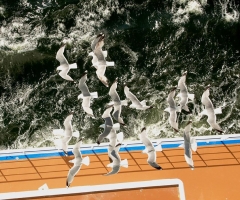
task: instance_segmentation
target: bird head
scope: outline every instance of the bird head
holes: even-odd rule
[[[205,91],[209,89],[211,87],[209,83],[205,88]]]
[[[141,131],[142,132],[147,129],[145,128],[147,127],[143,127]]]
[[[192,123],[192,120],[189,120],[187,124],[188,125]]]
[[[186,76],[187,75],[187,71],[185,71],[182,75],[182,76]]]

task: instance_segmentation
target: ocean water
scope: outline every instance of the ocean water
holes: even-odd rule
[[[217,121],[227,134],[239,133],[240,127],[240,44],[239,1],[223,0],[216,1],[196,0],[167,0],[163,1],[155,0],[93,0],[89,1],[69,0],[0,0],[0,144],[1,149],[12,148],[28,148],[54,145],[53,129],[63,128],[63,121],[71,110],[75,111],[72,123],[74,131],[79,131],[81,136],[85,137],[84,143],[94,142],[102,130],[98,127],[105,122],[101,117],[105,105],[110,101],[109,88],[105,87],[98,79],[91,63],[92,58],[87,54],[92,51],[90,46],[93,39],[98,33],[102,32],[106,35],[104,49],[108,51],[107,61],[114,61],[116,66],[107,68],[106,74],[111,84],[118,76],[119,82],[117,90],[121,99],[124,100],[123,83],[128,83],[130,89],[141,101],[146,100],[148,105],[154,105],[153,109],[142,111],[132,109],[128,107],[123,107],[122,116],[127,126],[121,128],[127,141],[138,139],[138,134],[143,126],[146,126],[150,138],[178,137],[182,135],[182,130],[189,119],[193,121],[192,135],[214,135],[219,133],[209,127],[206,116],[200,119],[198,115],[203,109],[201,102],[201,96],[206,86],[211,84],[210,95],[214,107],[224,106],[222,114],[217,115]],[[81,93],[77,85],[62,79],[56,72],[59,62],[55,59],[56,53],[63,42],[67,43],[64,54],[70,63],[77,63],[78,68],[69,71],[70,76],[78,82],[83,72],[88,69],[88,79],[87,84],[91,92],[98,92],[99,98],[93,100],[92,106],[96,119],[92,119],[85,114],[77,97]],[[171,88],[176,85],[183,71],[188,71],[186,83],[188,87],[188,91],[195,94],[195,100],[189,103],[191,114],[184,112],[178,114],[178,121],[181,132],[175,133],[168,123],[169,114],[163,111],[168,107],[166,99]],[[75,142],[74,138],[70,144]]]

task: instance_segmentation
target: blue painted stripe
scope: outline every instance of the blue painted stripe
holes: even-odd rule
[[[53,157],[64,156],[66,155],[62,152],[57,152],[55,149],[54,152],[50,150],[42,150],[35,153],[34,151],[28,151],[26,150],[24,156],[19,153],[13,154],[15,153],[5,153],[4,155],[0,155],[0,161],[1,161],[22,160],[34,158],[44,158]],[[207,141],[197,142],[198,147],[199,146],[208,146],[228,144],[240,144],[240,139],[234,140],[217,141],[213,141],[205,142]],[[108,151],[107,146],[102,148],[98,147],[99,148],[94,148],[93,150],[86,148],[81,149],[81,153],[84,155],[89,154],[87,155],[97,153],[107,153]],[[145,149],[145,146],[143,145],[136,144],[136,146],[132,145],[127,146],[125,147],[121,147],[119,151],[121,152],[134,151],[141,151]],[[162,148],[165,149],[173,148],[177,148],[182,142],[177,142],[179,143],[174,143],[162,144]],[[68,154],[69,155],[73,155],[72,151],[70,150],[69,149]]]

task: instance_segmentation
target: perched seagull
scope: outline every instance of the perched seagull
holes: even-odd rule
[[[80,151],[80,147],[82,143],[82,138],[80,138],[76,144],[74,146],[72,151],[75,157],[75,159],[69,161],[69,162],[74,163],[73,167],[70,169],[68,174],[66,182],[66,186],[69,187],[73,180],[75,175],[79,172],[80,169],[82,164],[86,165],[88,166],[90,162],[90,161],[88,156],[84,158],[83,159]]]
[[[73,131],[71,122],[73,117],[73,113],[75,112],[71,112],[66,118],[64,121],[65,132],[64,130],[65,135],[63,139],[61,139],[61,143],[62,149],[64,152],[67,157],[68,155],[67,151],[68,149],[68,144],[71,139],[73,135]],[[54,131],[53,129],[53,134],[57,135],[62,133],[62,129],[55,129]],[[77,133],[73,136],[79,136],[79,132],[75,132]]]
[[[187,71],[185,71],[180,79],[179,78],[178,85],[179,90],[180,88],[180,93],[176,96],[179,96],[181,98],[180,102],[179,111],[181,111],[183,109],[188,112],[189,112],[189,109],[187,105],[188,101],[188,99],[189,99],[193,100],[194,98],[194,94],[189,94],[188,91],[186,84],[185,85],[186,79]]]
[[[140,136],[140,139],[145,146],[145,150],[143,150],[143,153],[147,153],[148,154],[148,158],[147,160],[148,164],[154,168],[155,168],[159,170],[163,169],[156,163],[156,150],[161,150],[161,148],[155,149],[152,143],[148,137],[146,132],[146,128],[144,128],[146,127],[142,128],[141,133],[139,136]]]
[[[192,153],[191,148],[194,151],[198,150],[197,149],[197,143],[194,137],[193,139],[190,134],[191,127],[192,121],[189,121],[186,127],[185,126],[184,135],[184,143],[178,147],[183,147],[184,149],[184,156],[187,163],[191,168],[193,171],[194,167],[192,156]]]
[[[177,109],[176,104],[174,100],[175,93],[176,87],[174,87],[168,96],[167,101],[169,105],[170,106],[163,111],[165,111],[170,113],[169,120],[170,125],[171,125],[176,132],[178,132],[177,114]]]
[[[222,112],[221,106],[220,108],[214,109],[213,105],[210,99],[209,98],[209,91],[210,85],[208,85],[202,96],[201,101],[205,108],[200,114],[200,116],[205,115],[209,116],[208,117],[207,121],[211,127],[221,133],[223,133],[224,132],[218,124],[217,125],[216,118],[216,114],[221,114]]]
[[[131,92],[130,91],[126,84],[124,84],[124,92],[127,98],[131,100],[132,104],[131,103],[130,108],[136,108],[138,110],[144,110],[149,109],[154,107],[152,106],[146,106],[146,101],[144,100],[140,102],[135,95]]]
[[[103,175],[107,176],[117,174],[119,171],[121,166],[127,168],[128,168],[128,163],[127,159],[121,160],[119,153],[119,150],[121,146],[121,143],[119,143],[115,146],[111,146],[113,145],[109,144],[108,153],[109,156],[112,161],[111,163],[107,165],[107,167],[111,167],[112,169],[112,171],[106,174]]]
[[[110,96],[112,100],[113,101],[108,104],[109,105],[114,105],[114,110],[113,115],[112,115],[114,119],[118,121],[121,125],[125,125],[125,123],[124,123],[122,118],[120,117],[121,113],[122,105],[128,106],[127,105],[127,101],[126,100],[122,101],[121,101],[119,96],[116,90],[117,86],[117,82],[118,78],[116,78],[116,79],[110,88],[109,93]]]
[[[82,98],[83,99],[82,104],[83,110],[89,115],[93,118],[95,118],[93,114],[93,112],[91,108],[90,107],[90,102],[91,98],[98,98],[98,93],[96,92],[90,93],[87,84],[86,86],[87,75],[87,71],[85,71],[81,78],[79,82],[79,88],[81,91],[83,93],[78,96],[78,99]]]
[[[69,64],[67,60],[63,54],[65,48],[65,44],[63,44],[58,51],[56,55],[56,59],[60,62],[60,66],[56,68],[58,69],[55,70],[60,70],[60,71],[59,75],[64,79],[69,81],[73,81],[73,80],[68,74],[69,70],[71,69],[75,69],[77,68],[77,64],[76,63],[70,64]]]
[[[112,130],[113,126],[113,120],[112,120],[110,112],[112,111],[112,107],[114,106],[109,106],[104,112],[102,116],[102,117],[105,121],[105,124],[100,126],[101,127],[105,128],[104,129],[104,132],[99,135],[97,140],[97,144],[100,144],[105,137],[107,137],[111,130]]]

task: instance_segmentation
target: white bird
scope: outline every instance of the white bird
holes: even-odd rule
[[[93,98],[98,98],[98,93],[96,92],[90,93],[87,84],[86,86],[87,75],[87,71],[85,71],[81,78],[79,82],[79,88],[81,91],[83,93],[78,96],[78,99],[82,98],[83,99],[82,104],[83,110],[89,115],[93,118],[95,118],[93,114],[93,112],[91,108],[90,107],[90,100]]]
[[[73,117],[73,112],[71,112],[66,118],[64,121],[64,126],[65,128],[64,133],[65,135],[63,139],[61,139],[61,145],[62,149],[67,157],[68,155],[67,151],[68,149],[68,144],[71,139],[73,135],[73,130],[71,122]],[[54,135],[55,134],[59,134],[57,133],[61,134],[62,130],[63,129],[57,129],[53,130]],[[79,135],[79,132],[78,133]]]
[[[97,35],[92,42],[91,45],[92,52],[88,53],[90,54],[88,55],[93,57],[92,62],[93,66],[97,69],[98,62],[98,58],[97,57],[93,52],[95,50],[96,46],[96,45],[101,37],[105,34],[101,33]],[[107,51],[102,51],[104,56],[105,59],[107,56]]]
[[[130,91],[127,85],[125,83],[124,85],[124,92],[127,98],[131,100],[132,104],[131,103],[130,108],[136,108],[138,110],[144,110],[153,108],[153,106],[148,106],[146,105],[146,101],[144,100],[140,102],[135,95],[131,92]]]
[[[119,150],[121,146],[121,143],[119,143],[115,146],[111,146],[113,145],[109,144],[108,153],[109,157],[112,162],[111,163],[107,165],[107,167],[111,167],[112,169],[112,171],[106,174],[103,175],[107,176],[117,174],[120,170],[120,168],[121,166],[127,168],[128,168],[128,163],[127,159],[121,160],[121,158],[119,154]]]
[[[169,120],[170,125],[171,125],[176,132],[178,132],[177,114],[177,109],[176,104],[174,100],[175,93],[176,87],[174,87],[168,96],[167,101],[169,105],[170,106],[163,111],[165,111],[170,113]]]
[[[191,168],[192,169],[194,169],[194,165],[192,157],[192,153],[191,148],[194,151],[198,150],[197,149],[197,143],[195,139],[196,138],[192,138],[190,133],[192,121],[189,121],[187,125],[184,130],[184,143],[178,147],[183,147],[184,149],[184,156],[187,163]]]
[[[189,99],[193,100],[194,98],[194,94],[189,94],[188,91],[186,84],[185,85],[186,79],[187,71],[185,71],[180,79],[179,78],[178,85],[179,90],[180,88],[180,93],[177,94],[177,96],[179,96],[181,100],[180,101],[179,111],[181,111],[183,109],[188,112],[189,112],[189,109],[187,105],[188,101],[188,99]]]
[[[208,117],[207,121],[210,126],[214,129],[221,133],[223,133],[223,131],[216,121],[216,114],[221,114],[222,112],[221,106],[220,108],[214,109],[213,105],[210,99],[209,98],[209,91],[210,85],[208,85],[202,96],[201,101],[205,108],[200,114],[200,116],[205,115],[209,116]]]
[[[108,82],[108,80],[106,76],[105,75],[106,67],[109,66],[114,66],[114,62],[107,62],[105,59],[104,54],[102,50],[102,46],[104,45],[104,34],[102,34],[99,38],[99,39],[97,43],[93,52],[97,58],[97,63],[93,64],[96,65],[97,65],[97,69],[96,73],[100,81],[107,87],[109,87]]]
[[[97,144],[100,144],[104,138],[108,136],[108,135],[112,129],[113,125],[113,121],[110,113],[112,111],[112,107],[114,106],[109,106],[104,112],[102,116],[102,117],[105,121],[105,124],[100,126],[101,127],[105,128],[104,129],[103,133],[102,133],[99,135],[97,140]]]
[[[77,64],[76,63],[70,64],[69,64],[67,60],[63,54],[65,48],[65,44],[63,44],[58,51],[56,55],[56,59],[60,62],[60,66],[58,66],[56,70],[60,70],[60,71],[59,75],[64,79],[69,81],[73,81],[73,80],[68,74],[69,70],[71,69],[75,69],[77,68]]]
[[[114,119],[118,121],[121,125],[125,125],[125,124],[122,118],[120,117],[121,113],[122,105],[127,105],[127,101],[126,100],[122,101],[121,101],[119,96],[116,90],[117,86],[117,82],[118,78],[116,78],[116,79],[110,88],[109,93],[109,94],[111,98],[112,102],[111,102],[107,105],[113,105],[114,107],[114,111],[112,115]]]
[[[69,162],[74,163],[73,167],[70,169],[68,174],[66,182],[66,186],[69,187],[71,183],[72,183],[75,176],[79,171],[81,167],[82,163],[83,164],[88,166],[90,162],[90,160],[88,156],[83,158],[82,157],[80,150],[80,147],[82,143],[82,138],[80,138],[76,144],[74,146],[72,151],[75,157],[75,159],[69,161]]]
[[[146,132],[146,128],[144,128],[146,127],[142,128],[141,133],[139,136],[140,136],[140,139],[145,146],[145,150],[143,150],[143,153],[147,153],[148,154],[148,158],[147,160],[148,164],[154,168],[158,169],[159,170],[163,169],[156,163],[156,150],[160,150],[160,148],[156,149],[154,147],[152,143],[148,137]]]
[[[110,66],[114,66],[114,62],[109,62],[105,60],[106,55],[107,57],[107,52],[102,50],[103,44],[104,46],[104,40],[105,36],[106,35],[102,34],[98,37],[98,39],[95,45],[95,49],[93,44],[92,47],[93,52],[96,56],[98,60],[98,65]]]

